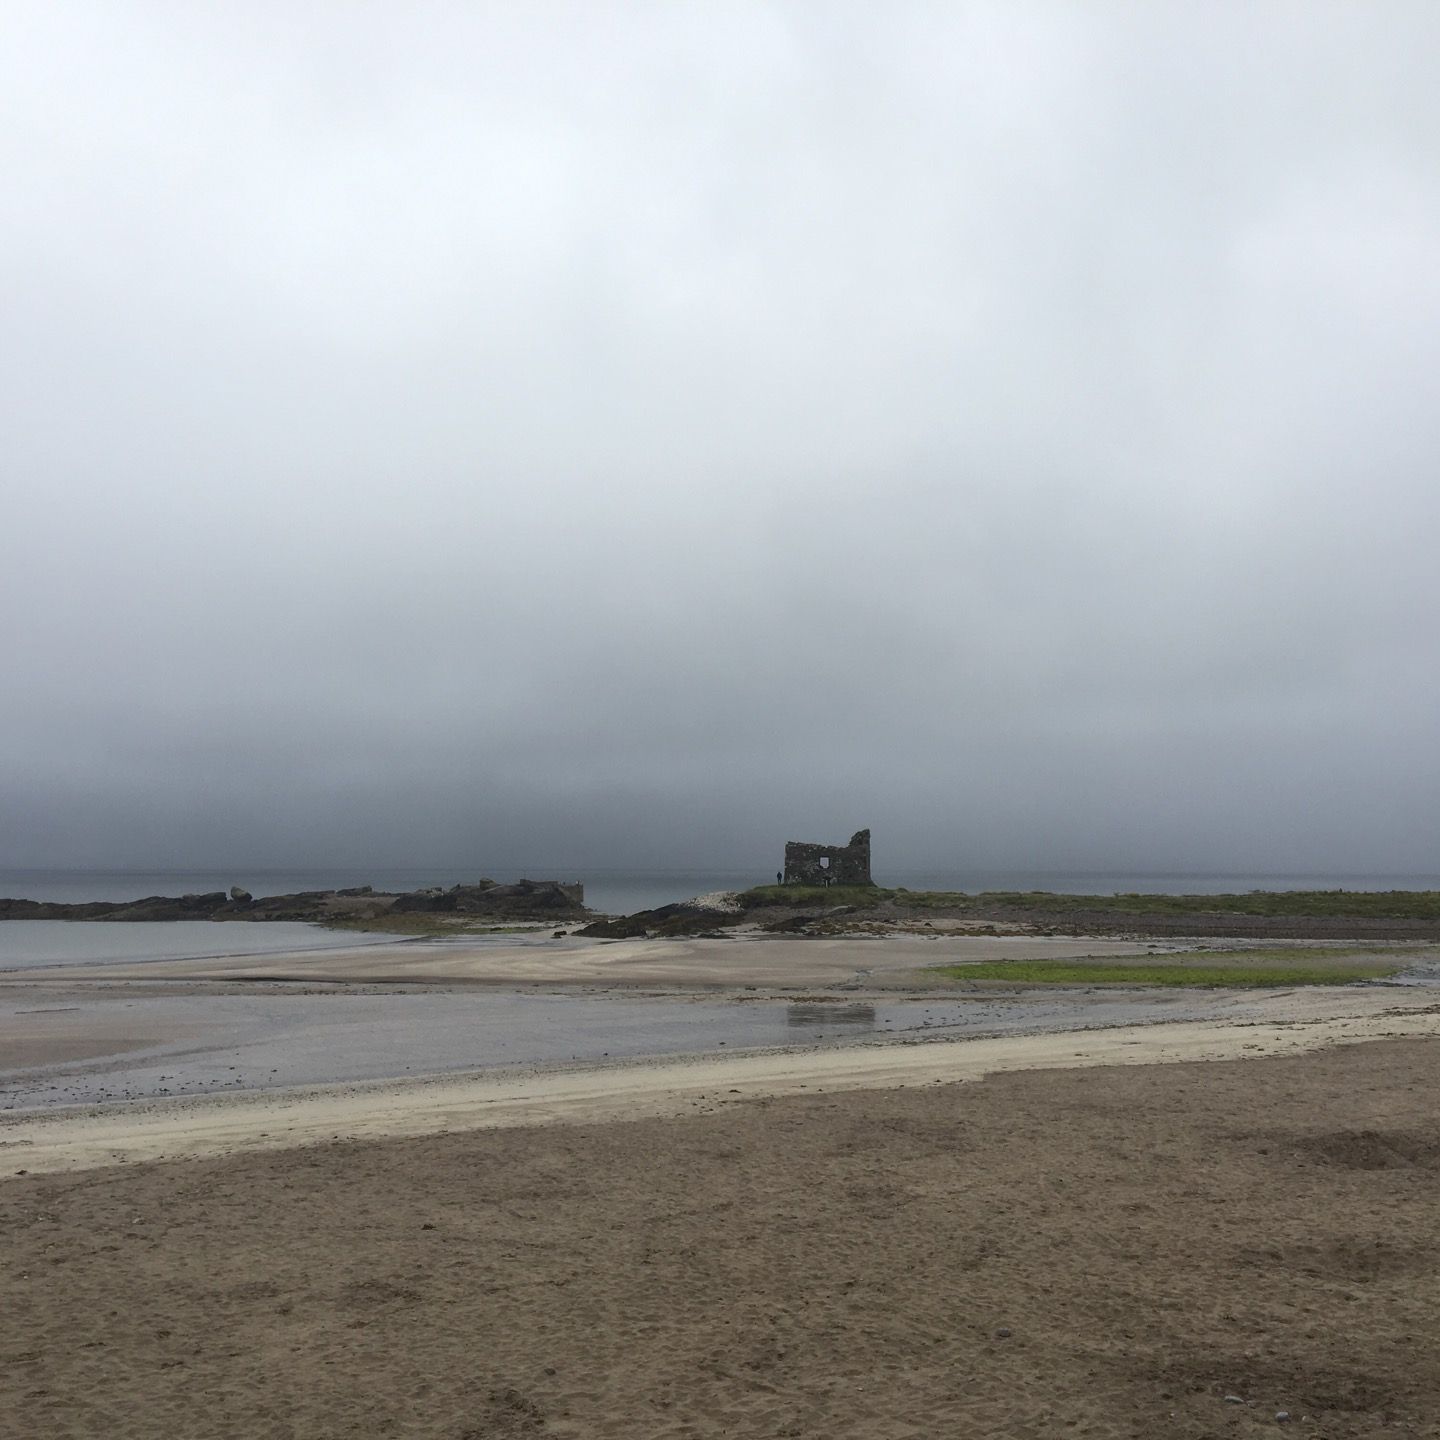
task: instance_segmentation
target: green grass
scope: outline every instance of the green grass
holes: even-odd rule
[[[811,886],[792,884],[762,886],[743,892],[738,898],[745,909],[777,906],[795,907],[821,905],[835,906],[878,905],[894,897],[897,892],[874,886]]]
[[[1194,952],[1136,960],[1123,957],[1102,957],[1068,960],[1019,960],[936,967],[925,972],[963,981],[991,980],[1025,984],[1251,988],[1260,987],[1343,984],[1392,976],[1405,967],[1405,957],[1375,954],[1357,954],[1298,947],[1234,952]]]
[[[1082,910],[1139,913],[1221,913],[1272,916],[1440,920],[1440,891],[1390,892],[1327,891],[1255,892],[1241,894],[1183,895],[1118,894],[1106,896],[1062,895],[1045,892],[988,892],[970,899],[985,908],[1001,907],[1034,910]]]
[[[933,892],[858,886],[769,885],[745,891],[739,899],[746,909],[766,907],[850,906],[871,907],[892,903],[908,911],[941,909],[968,912],[1020,911],[1032,913],[1090,911],[1117,914],[1183,914],[1216,913],[1288,917],[1330,917],[1440,921],[1440,891],[1390,892],[1329,891],[1262,892],[1216,895],[1153,895],[1147,894],[1075,895],[1046,892]]]

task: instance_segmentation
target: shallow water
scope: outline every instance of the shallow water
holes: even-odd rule
[[[130,1051],[44,1067],[0,1066],[0,1110],[96,1103],[285,1086],[368,1080],[496,1067],[698,1053],[728,1049],[837,1043],[871,1034],[946,1032],[978,1035],[1199,1018],[1218,1011],[1218,1001],[1191,993],[1111,1000],[1080,997],[855,1003],[717,1002],[483,991],[368,994],[337,990],[179,996],[135,994],[77,1001],[0,999],[0,1024],[22,1034],[27,1014],[48,1037],[111,1035],[113,1048],[131,1045]]]
[[[302,922],[227,922],[205,921],[137,922],[14,920],[0,922],[0,971],[99,962],[137,962],[168,959],[201,959],[232,955],[261,955],[356,947],[360,945],[396,943],[393,935],[334,931]]]

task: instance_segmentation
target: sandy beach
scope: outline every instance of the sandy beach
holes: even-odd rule
[[[1272,1434],[1284,1412],[1294,1433],[1340,1440],[1436,1435],[1440,1401],[1436,1091],[1440,1044],[1411,1039],[1344,1045],[1278,1058],[1017,1071],[970,1083],[765,1096],[697,1093],[689,1114],[357,1141],[11,1178],[0,1184],[6,1250],[0,1435],[19,1437],[441,1437],[982,1436],[1203,1437]]]
[[[1252,991],[974,995],[968,1001],[992,1028],[869,1033],[839,1042],[326,1083],[10,1111],[0,1119],[0,1206],[7,1304],[0,1310],[0,1436],[233,1437],[771,1437],[1229,1437],[1291,1430],[1332,1440],[1440,1434],[1437,1129],[1432,1097],[1440,1075],[1440,1005],[1431,986],[1367,985]],[[29,1041],[31,1063],[78,1075],[124,1066],[163,1030],[168,1065],[218,1043],[190,1014],[242,1003],[284,1021],[304,1005],[433,1006],[467,1026],[465,1006],[656,1007],[866,1015],[919,1003],[926,963],[993,954],[1133,954],[1150,946],[1113,942],[947,936],[939,939],[430,946],[34,970],[0,980],[0,1043]],[[334,1030],[282,1033],[281,1048],[336,1043]],[[441,1035],[432,1017],[405,1040],[412,1046]]]

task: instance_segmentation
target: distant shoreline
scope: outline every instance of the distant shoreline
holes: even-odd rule
[[[971,893],[876,887],[765,886],[642,910],[623,916],[598,916],[584,905],[582,886],[563,882],[525,880],[504,886],[491,882],[402,893],[377,892],[368,885],[255,898],[237,888],[194,895],[154,896],[119,903],[0,899],[0,920],[189,921],[304,921],[340,928],[421,936],[474,933],[500,924],[585,926],[579,933],[611,939],[722,933],[743,925],[793,935],[891,933],[954,925],[987,932],[1064,935],[1386,941],[1440,940],[1440,891],[1256,891],[1232,894],[1065,894],[1040,891]]]

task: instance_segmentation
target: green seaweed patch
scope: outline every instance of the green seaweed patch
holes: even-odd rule
[[[525,924],[497,925],[472,917],[457,917],[452,913],[410,912],[398,914],[386,914],[367,916],[328,916],[319,922],[324,928],[367,933],[381,933],[421,938],[467,935],[527,933],[543,929],[548,922]],[[574,922],[560,922],[559,928],[564,928]]]
[[[1345,984],[1391,977],[1405,967],[1404,957],[1343,954],[1315,951],[1278,949],[1269,951],[1187,954],[1141,961],[1124,958],[1001,961],[936,967],[925,972],[961,981],[997,981],[1027,985],[1071,985],[1129,987],[1255,988]]]

